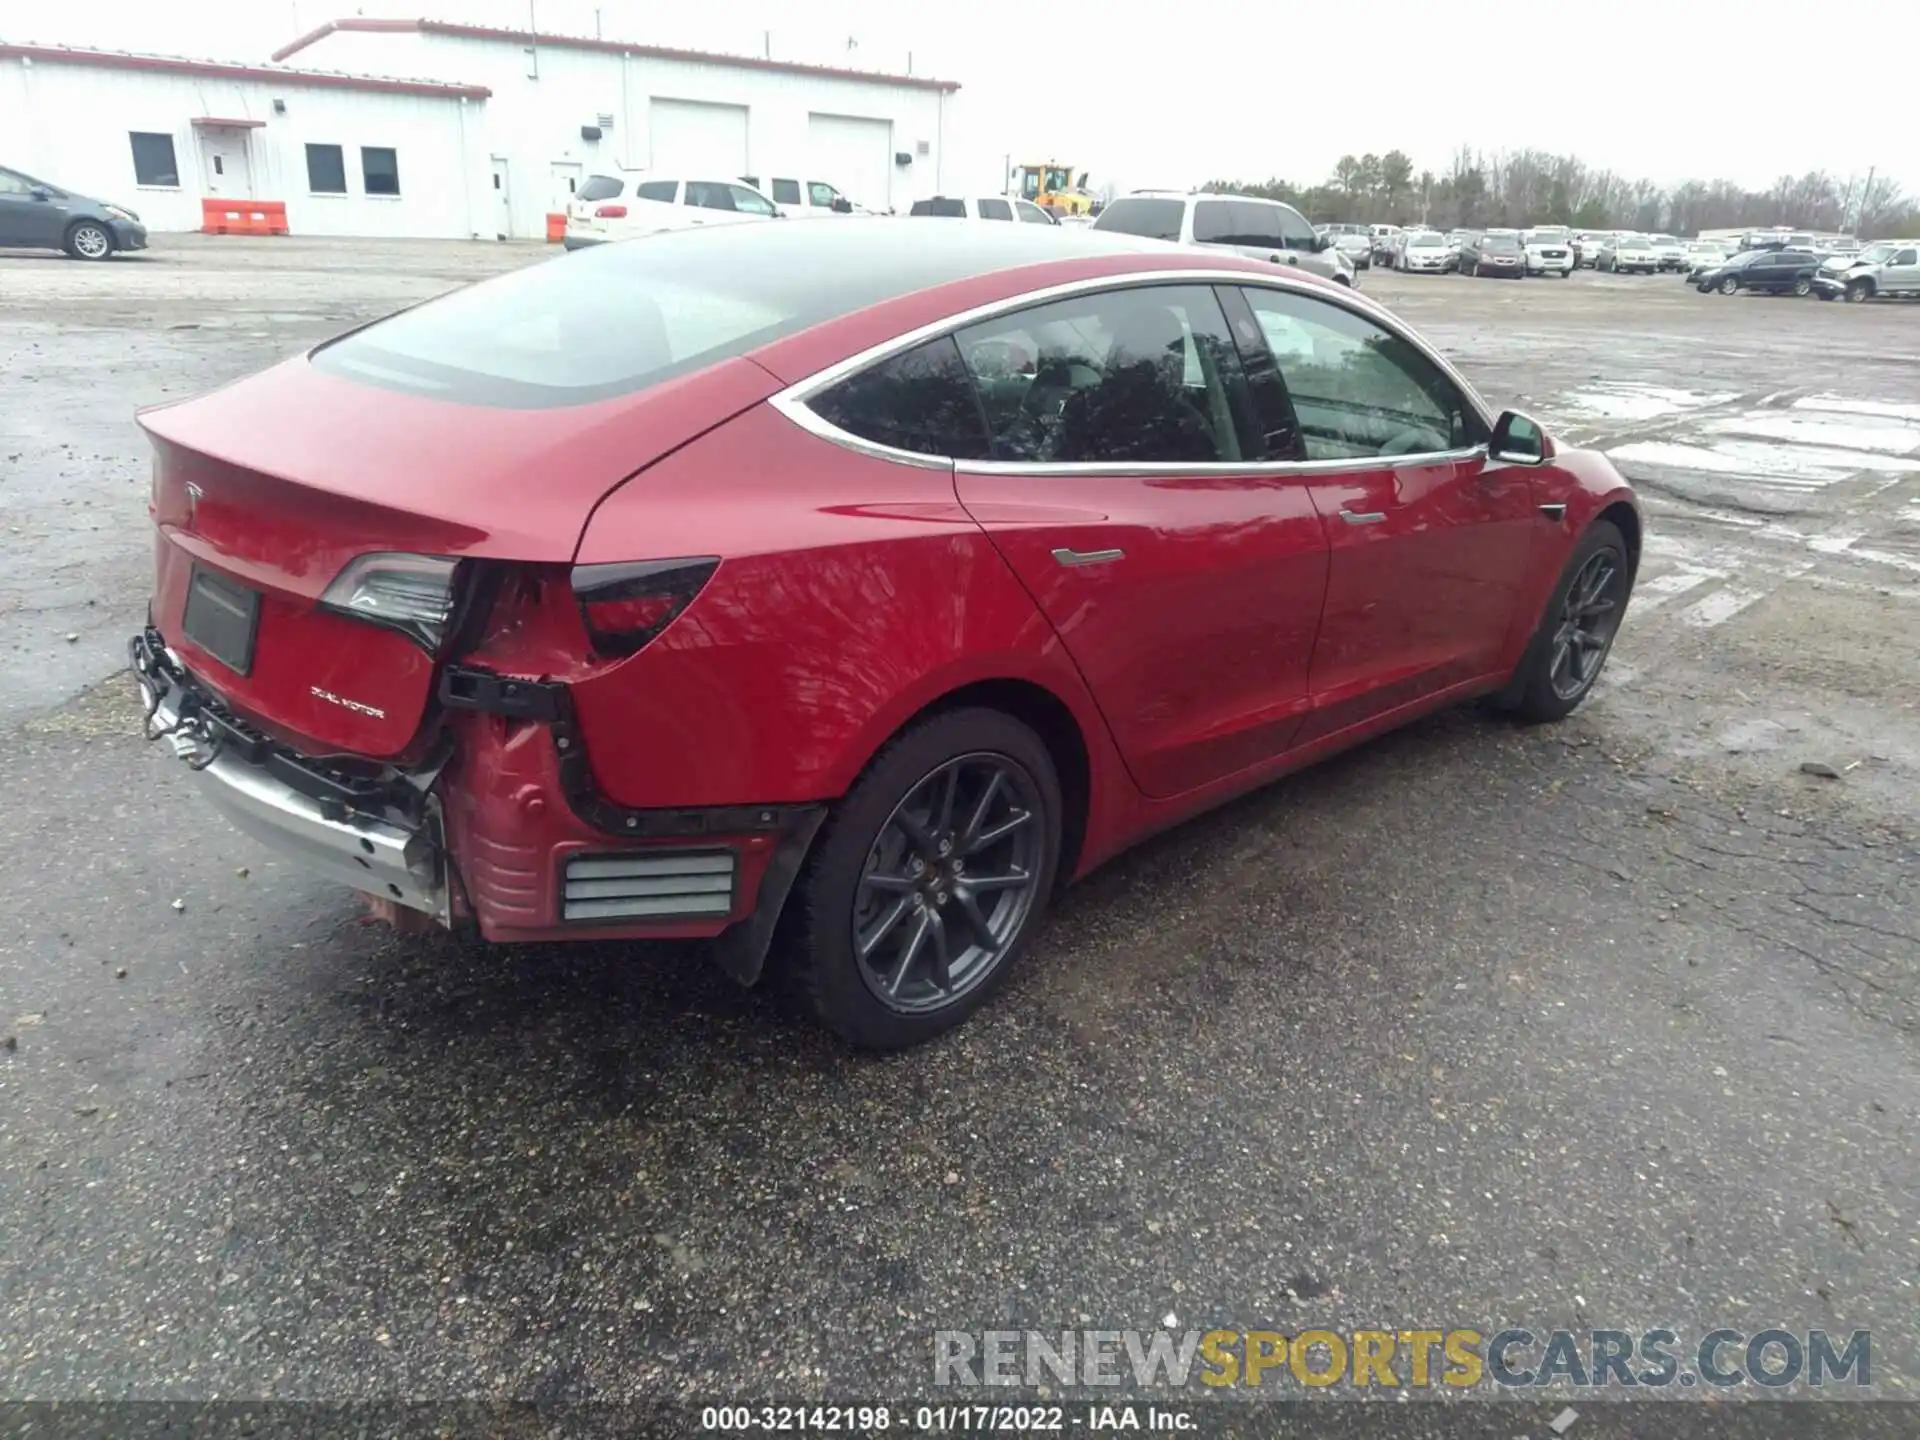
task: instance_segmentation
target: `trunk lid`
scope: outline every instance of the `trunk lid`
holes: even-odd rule
[[[356,557],[383,552],[472,560],[569,563],[591,512],[607,493],[644,466],[776,391],[780,383],[751,362],[735,358],[635,393],[584,405],[528,410],[461,404],[378,388],[320,371],[302,357],[201,398],[141,414],[156,449],[151,512],[158,531],[153,623],[190,668],[240,714],[306,752],[392,757],[405,752],[431,711],[438,657],[401,632],[320,606],[328,587]]]

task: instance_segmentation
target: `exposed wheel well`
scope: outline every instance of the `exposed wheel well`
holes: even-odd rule
[[[1640,517],[1631,505],[1618,501],[1601,512],[1596,518],[1611,522],[1619,529],[1626,544],[1631,568],[1636,575],[1641,554],[1642,532]]]
[[[923,708],[908,724],[937,712],[971,706],[985,706],[1007,713],[1033,729],[1047,749],[1057,772],[1065,814],[1061,818],[1061,851],[1056,871],[1056,884],[1062,887],[1075,871],[1084,839],[1090,800],[1090,764],[1085,740],[1077,721],[1064,702],[1042,686],[1024,680],[1006,679],[976,682],[951,692]]]

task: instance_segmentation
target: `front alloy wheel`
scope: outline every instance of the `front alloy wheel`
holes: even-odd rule
[[[112,237],[104,227],[94,222],[84,222],[73,227],[68,236],[67,248],[74,257],[85,260],[104,260],[111,254],[113,247]]]
[[[1739,282],[1735,277],[1729,276],[1722,279],[1717,286],[1720,294],[1729,296],[1733,295],[1739,290]]]
[[[1495,702],[1498,708],[1512,709],[1522,721],[1537,722],[1564,719],[1586,698],[1601,671],[1616,635],[1630,594],[1632,571],[1621,530],[1608,520],[1593,522],[1575,547],[1509,687]]]

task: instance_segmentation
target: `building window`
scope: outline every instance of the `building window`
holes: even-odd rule
[[[172,135],[142,132],[129,132],[137,184],[147,186],[179,187],[180,183]]]
[[[395,149],[379,147],[362,147],[361,153],[365,194],[397,196],[401,193],[397,164],[397,155]]]
[[[340,145],[318,144],[306,144],[305,149],[310,192],[318,194],[346,194],[347,188],[343,150]]]

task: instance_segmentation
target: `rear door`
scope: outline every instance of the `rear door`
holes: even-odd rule
[[[1116,288],[988,320],[957,336],[987,419],[991,459],[956,465],[957,491],[1053,625],[1089,684],[1137,784],[1152,797],[1176,795],[1254,765],[1286,749],[1306,710],[1308,671],[1326,578],[1328,546],[1304,476],[1275,470],[1219,300],[1212,288],[1192,284]],[[1292,443],[1283,426],[1274,443]]]
[[[1325,606],[1310,672],[1312,713],[1297,739],[1303,742],[1348,728],[1492,670],[1506,639],[1536,527],[1530,470],[1489,461],[1484,420],[1460,387],[1412,343],[1368,317],[1329,300],[1280,289],[1248,286],[1243,293],[1287,390],[1299,426],[1311,495],[1326,529],[1331,556]]]

